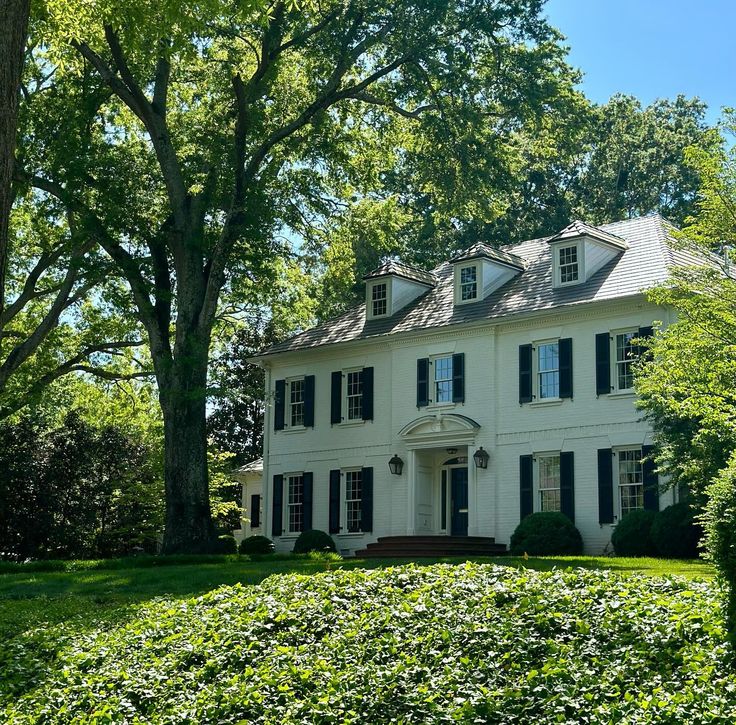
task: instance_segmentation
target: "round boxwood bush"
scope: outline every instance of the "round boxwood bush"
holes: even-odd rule
[[[656,513],[652,511],[641,509],[636,509],[622,517],[612,532],[611,541],[616,555],[631,557],[654,556],[658,553],[651,537],[652,526]]]
[[[580,533],[569,518],[560,512],[538,512],[526,516],[517,527],[511,538],[510,549],[512,555],[521,555],[526,554],[535,556],[558,555],[580,555],[583,550],[583,543]]]
[[[237,554],[238,550],[237,543],[233,535],[222,535],[214,539],[211,546],[211,554]]]
[[[239,551],[241,554],[252,555],[261,555],[273,553],[275,547],[273,541],[264,536],[258,535],[253,535],[242,540],[240,544]]]
[[[699,554],[698,546],[703,534],[702,527],[694,521],[695,513],[690,505],[684,501],[676,504],[669,506],[656,514],[651,529],[651,539],[659,554],[666,558],[697,558]]]
[[[326,552],[324,551],[336,552],[336,547],[334,542],[329,534],[321,530],[311,529],[301,533],[297,539],[294,546],[293,553]]]

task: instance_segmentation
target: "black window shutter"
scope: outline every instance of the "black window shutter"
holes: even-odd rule
[[[574,452],[560,452],[560,511],[574,522],[575,517],[574,490]]]
[[[599,524],[608,524],[613,523],[614,519],[613,467],[613,453],[611,448],[597,450],[598,466],[598,492]]]
[[[429,358],[417,359],[417,407],[426,407],[429,403]]]
[[[361,513],[361,530],[364,532],[373,532],[373,467],[366,467],[362,469],[362,490]]]
[[[330,470],[329,477],[329,534],[335,534],[340,532],[340,502],[341,472],[339,469]]]
[[[373,420],[374,414],[374,367],[365,367],[362,372],[362,420]]]
[[[611,387],[610,334],[606,332],[596,334],[595,341],[596,367],[596,395],[606,395],[611,393]]]
[[[519,345],[519,403],[522,404],[532,402],[532,344]]]
[[[464,373],[465,369],[464,360],[464,353],[460,353],[452,355],[453,373],[453,382],[452,386],[453,402],[456,403],[463,403],[465,390]]]
[[[651,326],[639,327],[637,336],[642,340],[646,340],[652,337],[654,333],[653,327]],[[637,355],[641,356],[646,349],[644,346],[639,345],[637,351]]]
[[[283,509],[283,475],[273,475],[273,493],[272,516],[272,536],[280,536],[282,533]]]
[[[261,498],[260,494],[253,494],[250,498],[250,524],[251,528],[256,528],[260,527],[260,502]]]
[[[337,371],[331,373],[331,424],[339,424],[342,420],[342,371]]]
[[[285,402],[286,380],[275,380],[275,394],[274,417],[274,430],[276,431],[284,429],[285,414]]]
[[[302,531],[312,530],[313,526],[312,524],[313,498],[313,474],[310,472],[303,472],[303,522]]]
[[[559,392],[560,398],[573,398],[573,371],[572,348],[572,338],[559,339]]]
[[[520,517],[523,521],[525,517],[533,512],[533,455],[522,455],[520,458]]]
[[[659,511],[659,483],[658,476],[655,470],[656,466],[652,456],[654,450],[654,446],[642,446],[642,454],[643,489],[644,509],[654,511]]]
[[[304,427],[314,427],[315,397],[315,377],[314,375],[305,376],[304,403]]]

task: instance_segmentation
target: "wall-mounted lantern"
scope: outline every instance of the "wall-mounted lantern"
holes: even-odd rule
[[[390,459],[388,463],[391,474],[399,476],[402,474],[403,467],[404,463],[402,459],[395,453],[394,456]]]
[[[476,467],[482,469],[487,469],[489,460],[490,457],[487,451],[486,452],[482,446],[474,453],[473,457]]]

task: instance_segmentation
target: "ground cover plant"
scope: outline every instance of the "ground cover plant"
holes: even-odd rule
[[[86,627],[67,617],[65,642],[52,653],[52,664],[24,679],[17,670],[34,641],[31,629],[0,648],[15,655],[0,659],[0,718],[11,722],[118,722],[387,722],[542,722],[723,722],[736,718],[736,677],[726,674],[722,623],[714,584],[669,577],[622,576],[609,571],[557,570],[543,572],[489,564],[437,564],[370,570],[337,569],[309,576],[295,574],[268,577],[260,585],[221,587],[194,599],[157,601],[128,607],[126,617],[108,614]],[[117,577],[123,570],[92,570],[84,575]],[[184,567],[137,570],[136,574],[165,574]],[[298,562],[328,568],[335,563],[311,559]],[[26,574],[31,577],[81,576],[77,573]],[[264,561],[246,565],[266,574]],[[49,644],[42,639],[34,642],[41,649]],[[7,587],[0,596],[14,596]]]

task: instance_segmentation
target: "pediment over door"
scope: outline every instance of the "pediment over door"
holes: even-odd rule
[[[414,446],[425,447],[429,444],[446,446],[447,445],[465,445],[474,443],[477,432],[481,426],[475,420],[459,414],[439,412],[422,416],[405,425],[399,432],[400,437],[404,440],[409,448]]]

